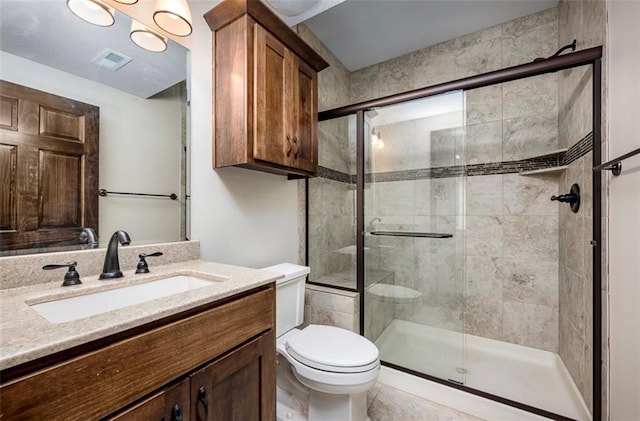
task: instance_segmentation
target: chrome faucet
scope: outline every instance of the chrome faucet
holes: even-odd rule
[[[127,232],[120,230],[114,233],[109,241],[105,257],[102,274],[99,277],[99,279],[110,279],[124,277],[120,270],[118,254],[118,243],[125,245],[129,245],[131,240]]]

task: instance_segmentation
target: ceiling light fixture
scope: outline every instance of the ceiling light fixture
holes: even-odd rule
[[[75,15],[84,20],[95,25],[107,27],[113,25],[115,21],[114,13],[114,9],[108,6],[99,0],[67,0],[67,6]]]
[[[153,17],[154,22],[163,30],[171,34],[182,37],[190,35],[192,32],[192,26],[191,13],[188,5],[185,0],[157,0],[155,6]]]
[[[133,19],[132,22],[130,34],[130,38],[135,44],[144,49],[153,52],[164,52],[167,48],[167,39],[143,24]]]
[[[372,129],[371,138],[371,146],[375,149],[382,149],[386,146],[385,145],[378,130],[377,135],[374,129]]]

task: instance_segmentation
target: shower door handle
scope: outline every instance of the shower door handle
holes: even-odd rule
[[[368,233],[372,235],[385,236],[412,237],[419,238],[434,238],[439,239],[448,238],[452,238],[453,236],[452,234],[444,233],[417,232],[404,231],[372,231]]]

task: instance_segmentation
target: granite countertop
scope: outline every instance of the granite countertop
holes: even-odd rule
[[[113,280],[98,280],[98,275],[82,277],[82,286],[61,287],[63,273],[60,273],[60,282],[50,282],[36,285],[0,290],[0,371],[4,369],[135,327],[264,285],[274,281],[282,276],[265,270],[259,270],[200,261],[190,261],[153,267],[150,274],[134,274],[134,270],[123,272],[125,277]],[[41,316],[29,305],[48,301],[142,283],[174,275],[190,275],[213,280],[210,286],[200,288],[73,321],[53,324]]]

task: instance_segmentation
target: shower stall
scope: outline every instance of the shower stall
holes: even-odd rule
[[[311,268],[310,283],[360,292],[360,332],[377,345],[384,365],[555,419],[598,419],[600,394],[600,355],[600,174],[590,169],[600,163],[600,48],[595,48],[323,112],[319,117],[320,175],[307,181],[307,261]],[[588,87],[590,107],[578,106],[565,86],[575,81]],[[580,205],[576,214],[568,204],[553,201],[568,193],[573,184],[580,185]],[[575,196],[563,196],[561,200],[575,202]]]

